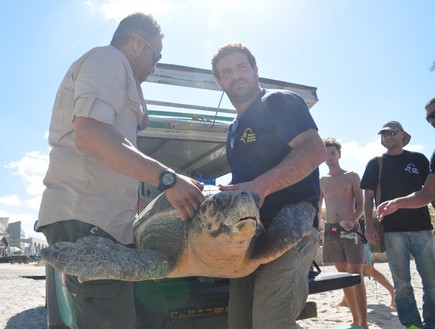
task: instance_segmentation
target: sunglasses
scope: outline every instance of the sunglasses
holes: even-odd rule
[[[153,65],[156,65],[161,59],[162,58],[162,54],[154,49],[148,41],[143,37],[142,36],[135,33],[132,33],[136,36],[140,37],[145,44],[152,50],[154,54],[153,59]]]
[[[398,131],[393,131],[389,130],[391,131],[383,131],[380,133],[383,138],[384,136],[384,138],[388,136],[395,136],[400,132]]]
[[[427,122],[431,123],[431,119],[435,119],[435,111],[433,111],[427,115],[426,118]]]

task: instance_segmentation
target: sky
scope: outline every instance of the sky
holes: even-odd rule
[[[429,70],[435,60],[435,21],[433,17],[435,2],[430,0],[412,2],[403,0],[285,0],[124,0],[75,0],[53,1],[43,0],[22,2],[7,0],[0,3],[0,32],[2,44],[0,55],[3,77],[0,81],[0,217],[9,217],[9,222],[21,221],[26,236],[44,237],[33,231],[33,223],[37,219],[40,200],[44,187],[42,183],[48,163],[49,148],[47,138],[52,106],[58,86],[71,63],[91,48],[108,44],[120,20],[131,13],[139,11],[152,14],[159,23],[165,36],[163,40],[163,63],[210,69],[210,61],[217,48],[228,42],[241,42],[251,49],[257,60],[260,76],[268,78],[316,87],[319,100],[311,109],[321,137],[337,137],[343,145],[341,164],[344,169],[355,171],[361,176],[368,161],[383,152],[378,132],[384,122],[398,120],[412,136],[411,142],[405,149],[421,152],[429,158],[434,148],[433,129],[424,119],[424,104],[435,95],[435,73]],[[142,87],[146,98],[163,99],[168,93],[143,82]],[[199,105],[217,106],[221,95],[216,94],[201,98]],[[323,164],[319,168],[322,175],[327,173],[327,166]],[[189,98],[190,91],[186,91],[185,97]]]

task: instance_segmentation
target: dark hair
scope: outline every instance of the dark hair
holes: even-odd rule
[[[426,102],[425,109],[426,109],[431,105],[434,103],[435,103],[435,98],[430,99],[427,103]]]
[[[156,36],[164,37],[160,26],[152,16],[141,13],[134,13],[124,18],[119,24],[114,34],[110,44],[115,47],[119,48],[126,44],[132,37],[132,32],[138,34],[143,37],[148,41],[152,38]]]
[[[335,138],[327,137],[329,138],[325,138],[323,141],[325,145],[325,147],[329,147],[332,146],[336,147],[336,148],[340,153],[341,151],[341,147],[342,147],[339,141]]]
[[[212,64],[212,68],[213,74],[216,79],[220,78],[219,74],[217,70],[217,65],[220,60],[226,56],[231,54],[234,53],[239,52],[247,56],[248,61],[253,68],[256,64],[256,60],[254,56],[248,48],[240,43],[229,43],[219,48],[216,54],[213,56],[211,64]]]

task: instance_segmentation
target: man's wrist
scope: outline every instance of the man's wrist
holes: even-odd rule
[[[159,184],[158,189],[162,192],[172,187],[176,184],[176,180],[177,180],[176,174],[172,169],[168,168],[160,174],[159,179]]]
[[[365,217],[366,224],[368,222],[369,223],[373,223],[375,219],[375,216],[371,216],[369,217]]]

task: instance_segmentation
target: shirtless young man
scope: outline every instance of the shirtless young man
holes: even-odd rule
[[[323,257],[323,262],[333,262],[338,271],[361,275],[361,283],[357,285],[343,289],[353,320],[352,326],[368,329],[367,312],[367,301],[363,273],[363,266],[365,262],[365,247],[359,235],[353,232],[347,232],[352,230],[361,232],[358,220],[363,214],[363,195],[360,186],[360,178],[356,173],[343,170],[338,163],[341,156],[341,145],[335,138],[328,138],[324,140],[327,152],[326,163],[330,171],[326,176],[320,178],[320,187],[321,191],[319,207],[319,220],[321,216],[322,202],[325,198],[326,208],[326,219],[324,232]]]

